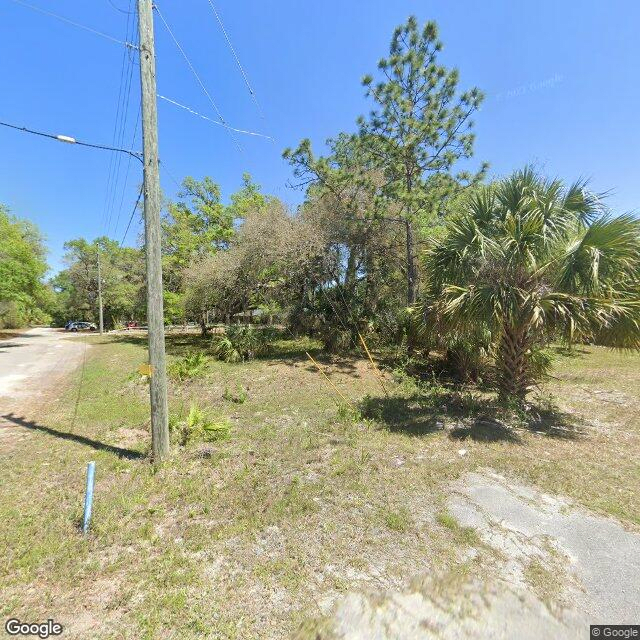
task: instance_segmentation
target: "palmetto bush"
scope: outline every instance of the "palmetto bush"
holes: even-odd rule
[[[178,360],[170,364],[167,368],[168,375],[176,380],[181,381],[203,375],[206,371],[209,365],[209,359],[203,352],[190,352]]]
[[[185,446],[195,442],[213,442],[228,439],[231,433],[231,426],[229,420],[223,417],[216,419],[212,418],[202,409],[196,404],[191,404],[189,411],[186,415],[172,415],[169,420],[169,427],[172,440],[181,446]]]
[[[528,167],[495,184],[478,189],[469,196],[461,211],[448,222],[444,236],[433,242],[426,255],[427,289],[424,310],[425,320],[445,333],[454,331],[459,335],[473,335],[481,325],[490,332],[496,384],[501,395],[522,400],[539,377],[548,361],[540,351],[553,336],[570,341],[590,339],[613,347],[640,348],[640,222],[630,214],[613,217],[605,210],[599,198],[589,193],[582,182],[565,187],[560,180],[546,180]]]
[[[266,328],[257,329],[252,325],[238,325],[228,327],[225,333],[215,335],[212,342],[212,353],[218,359],[230,363],[246,361],[265,354],[276,333]]]

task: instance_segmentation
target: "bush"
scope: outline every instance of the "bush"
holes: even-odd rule
[[[193,442],[213,442],[227,439],[230,435],[231,431],[231,427],[227,418],[215,420],[211,419],[202,409],[195,404],[192,404],[186,417],[172,416],[169,421],[170,433],[173,441],[181,446],[185,446]]]
[[[335,326],[331,324],[322,324],[318,331],[318,336],[322,343],[325,351],[332,353],[343,353],[352,350],[354,341],[351,332]]]
[[[467,337],[457,336],[447,341],[446,346],[446,355],[445,359],[447,367],[456,378],[462,382],[479,382],[489,369],[490,363],[488,344],[484,343],[474,335]]]
[[[232,402],[236,404],[243,404],[247,400],[248,396],[246,389],[238,383],[236,384],[237,394],[230,391],[226,386],[223,394],[223,399]]]
[[[197,377],[204,374],[209,365],[209,359],[203,352],[190,352],[177,361],[172,363],[168,366],[167,371],[170,377],[176,380],[181,381],[191,378]]]
[[[256,330],[253,325],[239,325],[228,327],[224,334],[215,335],[212,342],[212,352],[217,359],[230,363],[242,362],[263,355],[268,351],[274,332],[266,330]]]

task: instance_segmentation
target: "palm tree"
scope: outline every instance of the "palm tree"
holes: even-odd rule
[[[501,396],[522,400],[541,373],[541,347],[550,340],[561,338],[569,342],[587,338],[612,347],[640,348],[640,221],[630,214],[613,217],[605,210],[599,197],[588,192],[583,181],[566,188],[561,181],[544,179],[531,168],[526,168],[499,182],[476,189],[466,200],[460,211],[447,223],[443,236],[433,242],[426,255],[428,283],[425,317],[447,331],[472,332],[484,326],[491,331],[497,386]]]

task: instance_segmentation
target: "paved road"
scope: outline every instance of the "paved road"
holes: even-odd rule
[[[486,470],[482,473],[468,473],[455,484],[447,506],[460,525],[473,527],[486,545],[499,553],[485,567],[483,579],[460,580],[461,573],[449,581],[451,590],[447,591],[430,575],[413,582],[415,586],[404,591],[379,594],[351,593],[339,602],[329,623],[332,633],[317,636],[323,640],[469,640],[539,640],[545,638],[557,640],[579,640],[589,637],[590,624],[636,624],[640,618],[640,535],[626,530],[615,520],[588,512],[561,497],[549,495]],[[543,567],[546,573],[538,573],[538,589],[547,581],[552,607],[532,584],[531,567]]]
[[[71,339],[78,334],[69,335],[59,329],[37,328],[28,331],[13,339],[0,341],[0,413],[9,410],[21,409],[26,405],[45,398],[47,393],[54,389],[63,377],[71,371],[82,361],[86,347],[85,342]]]

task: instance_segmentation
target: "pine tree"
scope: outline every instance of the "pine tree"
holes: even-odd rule
[[[407,304],[412,306],[418,298],[419,282],[416,234],[417,225],[437,213],[443,200],[457,190],[482,178],[488,166],[484,164],[475,175],[465,171],[453,175],[452,170],[458,161],[472,156],[474,140],[472,114],[479,108],[484,95],[476,88],[460,94],[458,90],[458,71],[438,64],[437,57],[442,48],[436,24],[429,21],[421,31],[415,17],[410,17],[407,23],[396,28],[391,41],[389,57],[380,60],[378,67],[382,79],[376,83],[371,75],[362,79],[368,95],[378,104],[368,118],[359,118],[360,136],[371,155],[372,161],[384,174],[385,180],[378,194],[383,202],[400,204],[400,218],[395,219],[406,227],[406,246]]]

